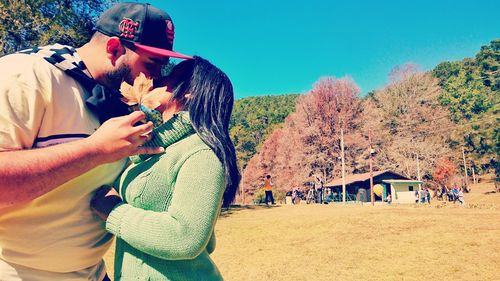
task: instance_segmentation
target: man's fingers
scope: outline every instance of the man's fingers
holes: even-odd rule
[[[135,111],[131,113],[127,116],[127,123],[128,121],[130,125],[133,125],[142,120],[145,118],[145,113],[141,111]]]
[[[134,134],[138,134],[143,135],[148,134],[152,131],[153,127],[153,123],[150,121],[145,124],[144,124],[134,127]]]
[[[142,146],[143,145],[153,137],[150,135],[140,135],[139,134],[138,139],[139,137],[138,146]]]
[[[137,154],[157,154],[165,152],[163,147],[139,147],[137,151]]]

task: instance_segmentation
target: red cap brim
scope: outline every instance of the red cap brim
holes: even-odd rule
[[[154,47],[142,45],[140,44],[134,43],[135,46],[140,49],[157,55],[169,57],[185,59],[192,59],[192,57],[169,50]]]

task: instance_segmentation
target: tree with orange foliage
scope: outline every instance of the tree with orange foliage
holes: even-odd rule
[[[445,186],[450,186],[451,181],[456,175],[457,169],[455,164],[446,157],[442,157],[437,161],[435,170],[434,171],[433,176],[433,180],[439,184]]]
[[[266,140],[259,151],[249,162],[243,173],[242,187],[245,191],[245,198],[251,198],[261,187],[262,177],[267,174],[273,175],[275,185],[278,190],[285,191],[291,190],[294,185],[304,186],[311,181],[311,175],[319,173],[327,182],[340,175],[340,130],[344,130],[344,141],[346,148],[346,164],[348,172],[353,172],[358,166],[357,157],[366,146],[359,133],[359,123],[361,111],[358,86],[349,78],[336,79],[331,77],[321,79],[316,83],[311,91],[297,99],[295,111],[287,117],[282,128],[275,130]]]

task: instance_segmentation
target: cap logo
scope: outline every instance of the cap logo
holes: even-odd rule
[[[173,45],[174,35],[175,34],[174,30],[174,26],[171,20],[165,20],[166,24],[166,32],[167,38],[169,42],[170,45]]]
[[[121,32],[120,37],[123,37],[129,39],[133,39],[135,36],[134,32],[135,33],[139,26],[139,22],[135,22],[135,21],[129,18],[124,17],[122,21],[120,22],[118,27],[120,32]]]

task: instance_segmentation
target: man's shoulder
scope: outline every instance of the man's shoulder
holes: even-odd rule
[[[18,77],[23,74],[28,75],[34,74],[40,76],[41,74],[50,75],[57,69],[44,59],[43,58],[31,55],[18,53],[13,53],[0,58],[0,76],[5,78],[10,77]]]
[[[13,67],[23,65],[34,65],[39,64],[49,66],[50,64],[45,60],[41,57],[33,55],[22,53],[13,53],[0,57],[0,63],[5,64],[11,63]]]
[[[72,56],[75,52],[74,47],[58,44],[43,46],[30,49],[22,50],[18,52],[6,55],[0,58],[0,64],[2,69],[10,72],[17,71],[41,71],[52,72],[56,74],[62,74],[62,71],[47,60],[51,58],[54,54],[61,54],[67,56]]]
[[[0,80],[7,84],[14,83],[26,85],[30,85],[33,87],[39,87],[41,86],[49,90],[55,82],[62,85],[67,85],[67,83],[76,83],[77,81],[72,77],[46,59],[45,53],[35,54],[37,49],[33,52],[30,50],[23,51],[0,57]],[[53,51],[49,46],[38,48],[46,50]],[[54,45],[54,47],[62,48],[67,46],[62,45],[58,46]]]

